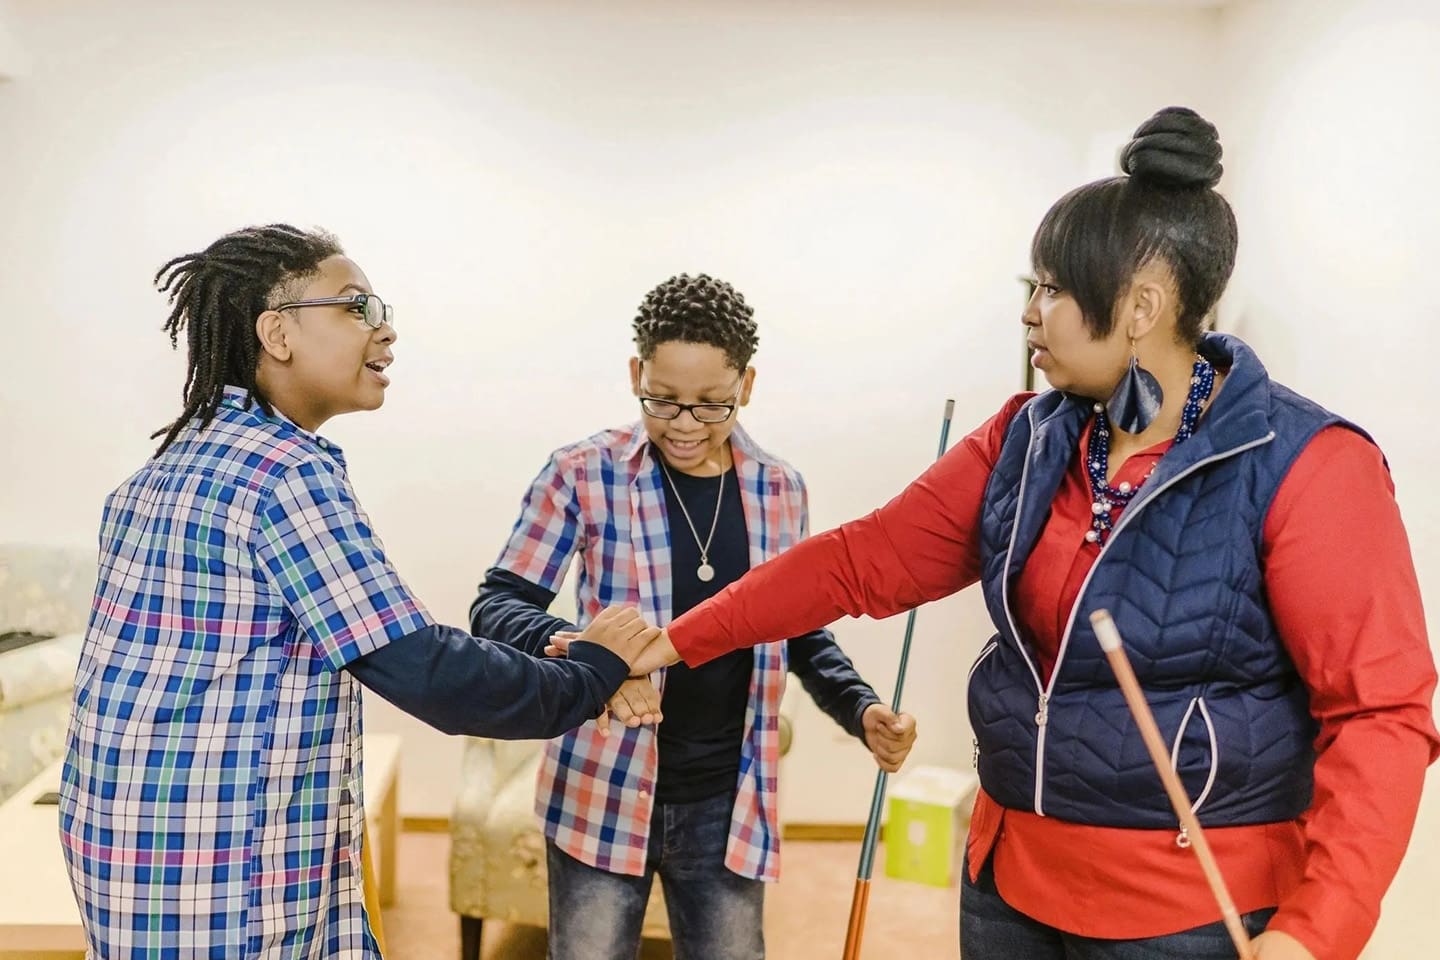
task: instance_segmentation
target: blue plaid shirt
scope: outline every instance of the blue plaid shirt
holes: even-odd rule
[[[364,815],[360,779],[360,691],[344,665],[433,622],[390,565],[350,489],[341,452],[326,441],[244,402],[244,392],[228,388],[215,419],[201,430],[196,421],[106,500],[100,537],[99,576],[78,675],[61,794],[61,837],[92,955],[99,958],[374,958],[380,955],[364,914],[360,852]]]

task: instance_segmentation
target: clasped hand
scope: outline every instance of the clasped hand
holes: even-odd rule
[[[609,736],[613,720],[632,728],[657,724],[663,721],[662,698],[648,675],[655,670],[680,661],[666,630],[648,627],[633,608],[608,607],[582,632],[556,631],[544,651],[547,656],[567,656],[573,642],[599,642],[624,658],[631,668],[631,676],[612,697],[597,722],[600,733]],[[883,704],[876,703],[867,708],[862,717],[864,741],[880,767],[890,773],[898,771],[913,747],[918,733],[915,718],[907,713],[897,714]]]

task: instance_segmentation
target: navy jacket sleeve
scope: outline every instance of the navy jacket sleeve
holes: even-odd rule
[[[848,657],[838,645],[828,630],[822,629],[788,640],[790,671],[800,679],[802,685],[819,708],[850,734],[864,741],[862,715],[868,707],[881,701],[873,689],[861,678]]]
[[[346,667],[362,684],[396,706],[448,734],[504,739],[547,739],[559,736],[598,716],[629,674],[626,662],[603,646],[589,642],[571,644],[569,658],[541,659],[505,645],[471,635],[457,628],[432,625],[399,638],[351,662]]]
[[[577,627],[565,619],[551,615],[546,611],[557,595],[501,567],[493,567],[488,570],[471,607],[471,629],[476,634],[540,657],[550,636],[560,630],[575,631]]]

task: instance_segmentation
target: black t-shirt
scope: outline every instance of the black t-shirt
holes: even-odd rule
[[[754,659],[753,650],[748,648],[724,655],[693,670],[680,662],[668,668],[662,702],[664,720],[658,727],[658,771],[655,796],[660,803],[689,803],[711,798],[735,790]],[[723,491],[720,477],[693,477],[672,469],[662,476],[672,553],[672,615],[677,617],[712,596],[749,570],[748,535],[736,473],[733,467],[723,476]],[[716,574],[708,583],[696,575],[701,563],[701,550],[677,499],[677,491],[702,542],[708,536],[720,494],[719,517],[707,557]]]

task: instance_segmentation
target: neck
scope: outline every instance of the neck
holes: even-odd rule
[[[1188,396],[1195,358],[1194,348],[1174,344],[1172,349],[1158,351],[1141,359],[1141,366],[1148,370],[1160,384],[1163,394],[1161,409],[1153,422],[1141,433],[1129,433],[1111,423],[1112,447],[1117,445],[1145,447],[1173,436],[1180,427],[1182,412]]]
[[[329,415],[315,408],[313,404],[307,402],[303,392],[292,388],[278,378],[269,375],[263,364],[256,377],[257,390],[267,399],[272,408],[307,432],[314,433],[329,419]]]

